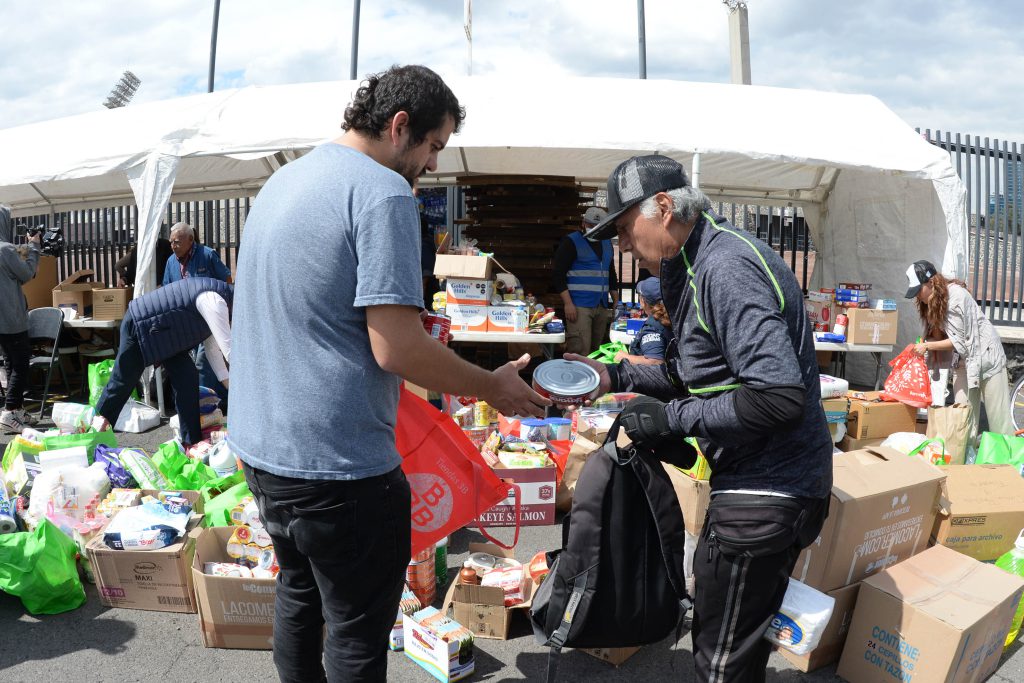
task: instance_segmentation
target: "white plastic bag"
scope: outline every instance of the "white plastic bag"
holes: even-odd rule
[[[785,648],[798,655],[806,655],[817,646],[833,612],[835,599],[795,579],[791,578],[781,606],[771,621],[764,637],[774,644]]]
[[[58,402],[53,405],[52,412],[52,419],[57,428],[66,433],[81,433],[86,431],[95,415],[95,410],[92,406],[84,404],[64,402]]]
[[[141,433],[160,425],[160,415],[158,410],[136,400],[130,399],[125,404],[118,417],[114,426],[115,430],[120,432]]]

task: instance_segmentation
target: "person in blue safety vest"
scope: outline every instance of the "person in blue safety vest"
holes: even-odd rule
[[[581,230],[562,238],[555,253],[553,267],[553,290],[561,295],[565,310],[567,352],[586,355],[606,341],[614,313],[614,302],[618,300],[618,282],[612,261],[613,250],[610,238],[593,243],[585,239]],[[608,213],[600,207],[589,207],[583,217],[581,228],[586,230],[600,223]]]

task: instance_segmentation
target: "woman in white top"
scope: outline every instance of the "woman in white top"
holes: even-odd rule
[[[999,336],[962,281],[944,277],[929,261],[917,261],[906,270],[909,284],[906,299],[915,298],[924,327],[923,342],[915,345],[915,352],[921,355],[930,352],[933,366],[950,367],[952,372],[955,402],[969,404],[971,409],[971,439],[977,435],[980,405],[984,401],[989,431],[1011,435],[1014,431],[1010,410],[1006,359]]]

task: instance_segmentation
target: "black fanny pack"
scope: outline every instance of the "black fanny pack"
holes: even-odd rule
[[[723,554],[758,557],[776,554],[796,545],[801,549],[813,542],[820,530],[827,511],[827,499],[821,500],[750,494],[735,494],[723,493],[713,496],[709,506],[705,533],[708,544],[718,548]]]

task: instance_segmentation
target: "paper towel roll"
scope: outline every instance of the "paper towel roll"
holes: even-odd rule
[[[15,518],[8,514],[0,512],[0,534],[13,533],[17,531],[17,526]]]

